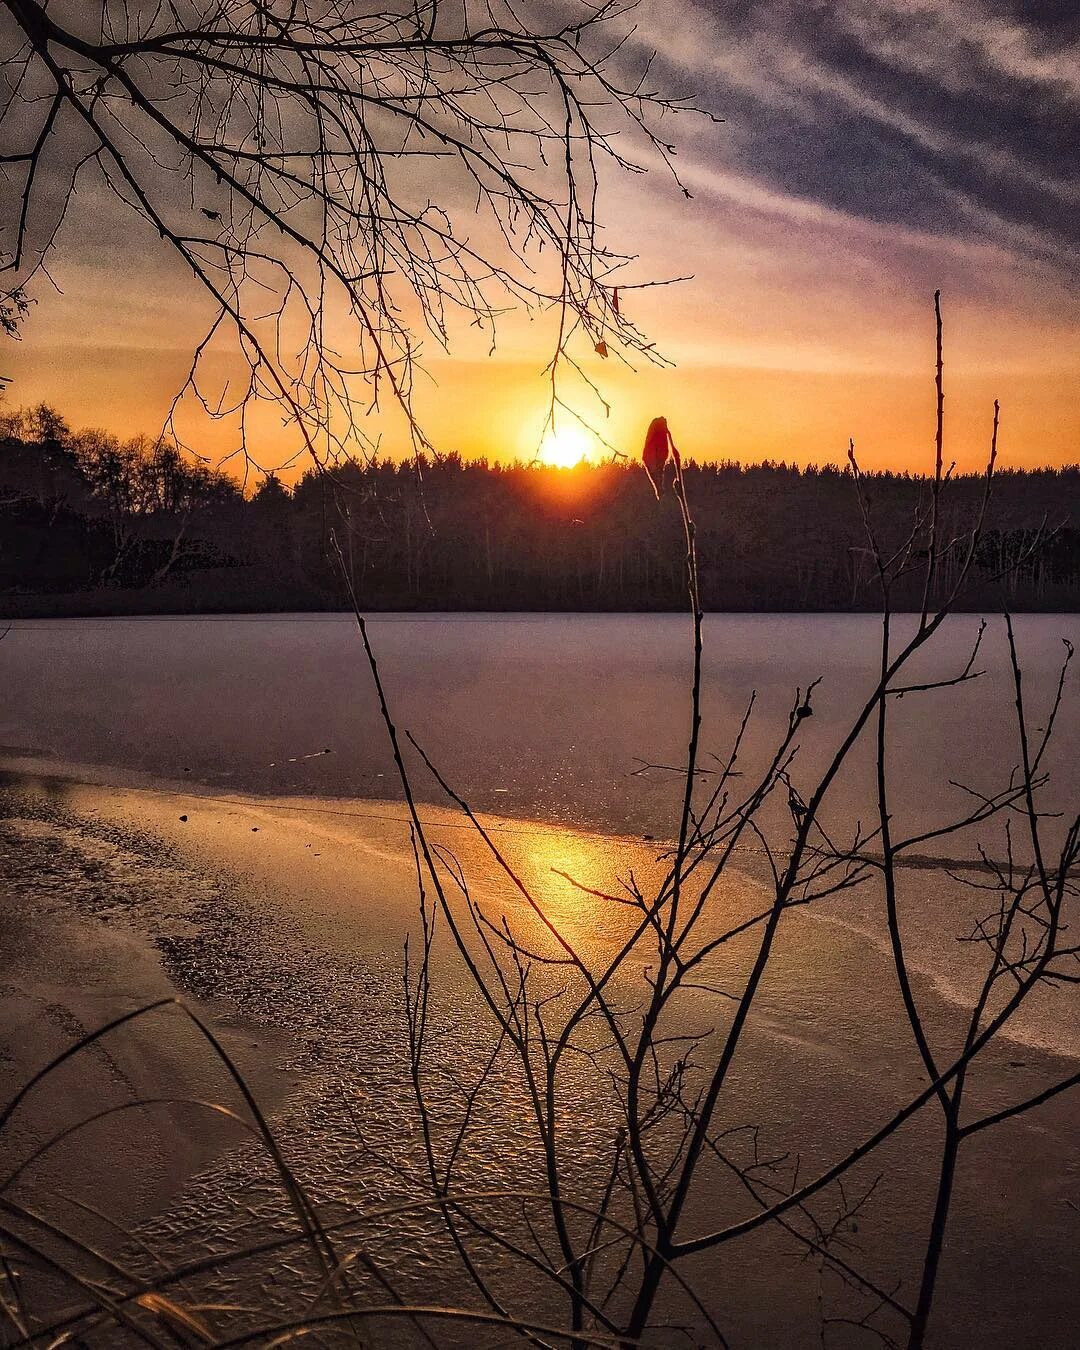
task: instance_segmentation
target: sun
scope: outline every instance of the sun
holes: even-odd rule
[[[556,429],[550,429],[544,434],[539,453],[540,462],[552,467],[569,468],[577,465],[588,457],[591,447],[591,438],[583,429],[575,425],[564,423]]]

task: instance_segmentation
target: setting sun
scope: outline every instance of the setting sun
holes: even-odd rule
[[[554,467],[570,468],[587,459],[591,448],[591,439],[587,432],[577,425],[564,423],[556,428],[549,429],[545,434],[539,452],[539,458],[544,464]]]

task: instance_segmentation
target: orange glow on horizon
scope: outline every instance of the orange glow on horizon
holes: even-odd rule
[[[894,368],[854,369],[837,352],[833,368],[815,370],[726,364],[721,360],[688,360],[672,369],[604,370],[601,388],[611,414],[569,383],[561,392],[597,430],[592,434],[568,413],[559,414],[555,438],[540,435],[551,390],[539,359],[432,360],[432,380],[417,387],[416,417],[438,451],[503,463],[538,461],[555,469],[607,460],[610,445],[635,459],[652,416],[666,415],[683,457],[701,462],[783,460],[790,464],[843,463],[851,435],[864,467],[926,473],[933,468],[933,338],[911,326],[908,350]],[[1048,343],[1029,344],[1047,354],[1041,364],[986,365],[969,329],[958,334],[946,366],[946,437],[948,454],[960,471],[979,471],[985,463],[994,398],[1002,402],[1000,462],[1006,469],[1074,463],[1080,458],[1080,403],[1076,399],[1075,357],[1059,333]],[[158,433],[191,356],[187,348],[92,351],[65,334],[43,342],[29,329],[23,342],[7,347],[3,374],[14,377],[5,397],[8,408],[49,401],[77,428],[99,427],[123,437]],[[293,458],[281,479],[294,483],[311,465],[278,407],[267,403],[250,415],[247,428],[257,463],[273,468]],[[185,443],[216,465],[238,446],[237,420],[212,421],[190,401],[177,422]],[[408,459],[412,447],[406,422],[388,399],[361,427],[389,460]],[[236,456],[223,466],[238,478],[242,461]],[[222,368],[222,382],[235,371]]]
[[[556,427],[549,428],[541,443],[538,456],[540,462],[549,467],[562,468],[572,468],[590,459],[593,438],[580,426],[564,421]]]

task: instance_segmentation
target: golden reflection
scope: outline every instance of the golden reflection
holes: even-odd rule
[[[505,913],[518,940],[544,955],[557,955],[557,942],[544,920],[577,949],[606,941],[623,932],[634,922],[634,911],[617,901],[630,898],[626,886],[632,878],[647,892],[656,885],[664,869],[654,845],[623,837],[588,833],[554,825],[535,824],[520,832],[492,834],[507,864],[537,908],[537,914],[507,875],[492,867],[493,859],[482,865],[482,876],[471,872],[479,884],[474,894],[486,910],[489,904],[500,905],[499,914]]]

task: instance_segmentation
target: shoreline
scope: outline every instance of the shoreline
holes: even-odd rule
[[[385,870],[387,863],[406,899],[377,905],[384,919],[396,918],[410,907],[415,876],[407,842],[410,819],[403,796],[365,797],[223,791],[208,783],[178,780],[132,770],[119,774],[107,765],[59,764],[42,758],[3,756],[0,746],[0,788],[43,780],[63,791],[97,790],[116,806],[129,794],[143,804],[155,831],[174,849],[188,846],[207,829],[211,831],[193,853],[196,867],[215,871],[224,865],[237,877],[251,877],[250,864],[268,846],[265,834],[254,851],[242,846],[237,854],[235,837],[223,821],[230,817],[245,823],[239,837],[242,844],[256,843],[243,837],[272,825],[280,838],[302,832],[305,851],[319,833],[359,850],[365,861]],[[542,851],[564,840],[579,840],[600,885],[604,880],[597,867],[597,859],[629,850],[650,861],[674,845],[675,839],[571,825],[557,818],[504,816],[480,809],[475,814],[490,834],[504,840],[534,841]],[[837,927],[851,940],[866,943],[880,955],[888,956],[886,941],[864,914],[816,910],[814,921]],[[424,826],[449,840],[470,838],[476,832],[458,809],[417,800]],[[931,874],[945,866],[985,872],[990,865],[979,859],[911,855],[897,860],[900,874],[910,873],[909,883],[918,886],[920,873]],[[948,968],[934,969],[909,950],[908,959],[912,974],[939,998],[958,1007],[964,1006],[963,993],[952,984]],[[1033,1050],[1067,1060],[1080,1060],[1080,1019],[1070,1045],[1027,1039],[1014,1027],[1002,1036]],[[749,844],[737,851],[734,869],[747,881],[757,878],[763,855]],[[288,869],[308,865],[322,853],[298,854],[294,848]],[[303,888],[294,874],[290,883],[294,894]],[[347,879],[339,873],[336,884],[347,887]],[[380,873],[378,884],[385,890],[386,877]],[[201,823],[191,813],[203,813]]]
[[[66,606],[11,605],[11,597],[0,597],[0,625],[38,624],[54,620],[125,620],[210,622],[218,621],[303,620],[312,622],[333,619],[355,623],[355,613],[336,604],[314,609],[290,606],[262,609],[153,607],[124,609],[92,606]],[[523,608],[516,606],[494,609],[421,608],[415,609],[360,607],[367,617],[385,620],[397,617],[414,620],[427,618],[523,619],[597,617],[689,617],[684,604],[667,607],[637,608]],[[880,616],[880,606],[869,604],[779,609],[757,606],[702,609],[705,617],[749,617]],[[1074,617],[1080,613],[1080,607],[1039,608],[1021,603],[1010,609],[1010,613],[1034,617]],[[949,612],[959,615],[1001,615],[1001,606],[994,604],[967,604],[960,600]],[[894,619],[916,615],[918,611],[900,609],[893,612]]]
[[[106,840],[74,859],[61,830],[46,820],[10,813],[10,785],[2,789],[5,812],[0,824],[0,873],[5,901],[0,919],[0,948],[4,958],[0,995],[0,1100],[7,1102],[53,1059],[115,1019],[166,1000],[181,1003],[207,1023],[267,1114],[279,1112],[296,1088],[297,1076],[282,1067],[288,1037],[220,1000],[201,998],[178,982],[163,956],[167,929],[178,934],[195,931],[182,902],[164,914],[156,936],[134,911],[130,859],[110,857]],[[247,1137],[248,1129],[207,1105],[216,1101],[240,1115],[244,1104],[211,1046],[179,1009],[166,1005],[134,1018],[83,1048],[39,1082],[20,1104],[3,1133],[4,1167],[20,1172],[50,1138],[58,1140],[20,1176],[20,1185],[60,1200],[58,1218],[83,1241],[100,1240],[116,1222],[131,1228],[167,1208],[196,1174]],[[155,883],[168,885],[169,871],[162,870]]]
[[[15,917],[25,945],[51,964],[47,983],[37,966],[25,971],[35,997],[70,1006],[80,1025],[171,989],[207,1012],[288,1146],[299,1173],[324,1205],[376,1204],[389,1182],[356,1158],[355,1119],[375,1141],[400,1137],[401,936],[416,904],[404,819],[319,815],[312,801],[259,802],[82,783],[55,776],[2,787],[8,807],[22,793],[15,844],[26,883],[44,857],[52,868],[40,897]],[[796,916],[771,985],[767,980],[732,1085],[740,1111],[755,1106],[777,1136],[809,1127],[806,1167],[833,1157],[871,1121],[888,1118],[896,1094],[918,1089],[918,1066],[901,1023],[891,1039],[881,1041],[865,1007],[837,1005],[832,990],[877,977],[870,943],[841,921],[808,927]],[[177,1111],[161,1125],[180,1141],[166,1162],[149,1128],[140,1137],[140,1165],[103,1165],[80,1199],[109,1202],[148,1241],[179,1257],[192,1234],[214,1249],[239,1239],[235,1226],[265,1189],[265,1169],[239,1133],[209,1136],[201,1120]],[[1030,1252],[1031,1259],[1069,1266],[1067,1234],[1076,1232],[1069,1196],[1075,1111],[1063,1098],[1018,1125],[1010,1168],[1024,1177],[989,1193],[973,1175],[957,1193],[956,1232],[978,1232],[1011,1261],[1034,1223],[1058,1253]],[[628,861],[645,868],[659,844],[541,824],[521,829],[510,821],[505,846],[534,883],[559,864],[592,884]],[[106,1067],[109,1092],[149,1092],[165,1077],[180,1094],[221,1099],[229,1084],[213,1078],[196,1042],[150,1022]],[[933,1145],[935,1119],[924,1112],[900,1148],[888,1151],[890,1222],[879,1239],[902,1267],[907,1235],[921,1231],[920,1160]],[[1009,1042],[997,1047],[983,1105],[1059,1071],[1061,1056]],[[468,987],[442,962],[436,969],[451,1021],[472,1025]],[[424,807],[435,837],[449,840],[471,868],[480,865],[447,813]],[[978,1312],[978,1287],[950,1281],[942,1296],[955,1306],[955,1327]],[[797,1263],[779,1295],[778,1317],[797,1320],[802,1298]],[[952,1255],[967,1273],[994,1267],[988,1252],[964,1240]],[[567,899],[566,917],[584,942],[601,941],[587,910]],[[74,1110],[102,1100],[99,1062],[70,1099]],[[124,1158],[132,1136],[119,1128],[99,1141],[95,1159]],[[752,1300],[771,1297],[750,1274],[740,1317],[758,1317]],[[1035,1152],[1036,1143],[1064,1162],[1059,1189]],[[919,976],[917,986],[934,1022],[949,1013]],[[873,1019],[892,1027],[884,988]],[[64,1030],[55,1023],[41,1051],[57,1049]],[[5,1065],[4,1080],[28,1065],[27,1041],[20,1062]],[[50,1178],[71,1181],[71,1156]],[[73,898],[68,858],[83,878]],[[1059,1285],[1058,1302],[1071,1309],[1069,1290]],[[43,930],[67,934],[63,941],[42,938]],[[96,1219],[80,1230],[101,1237]],[[72,952],[67,962],[43,954]]]

